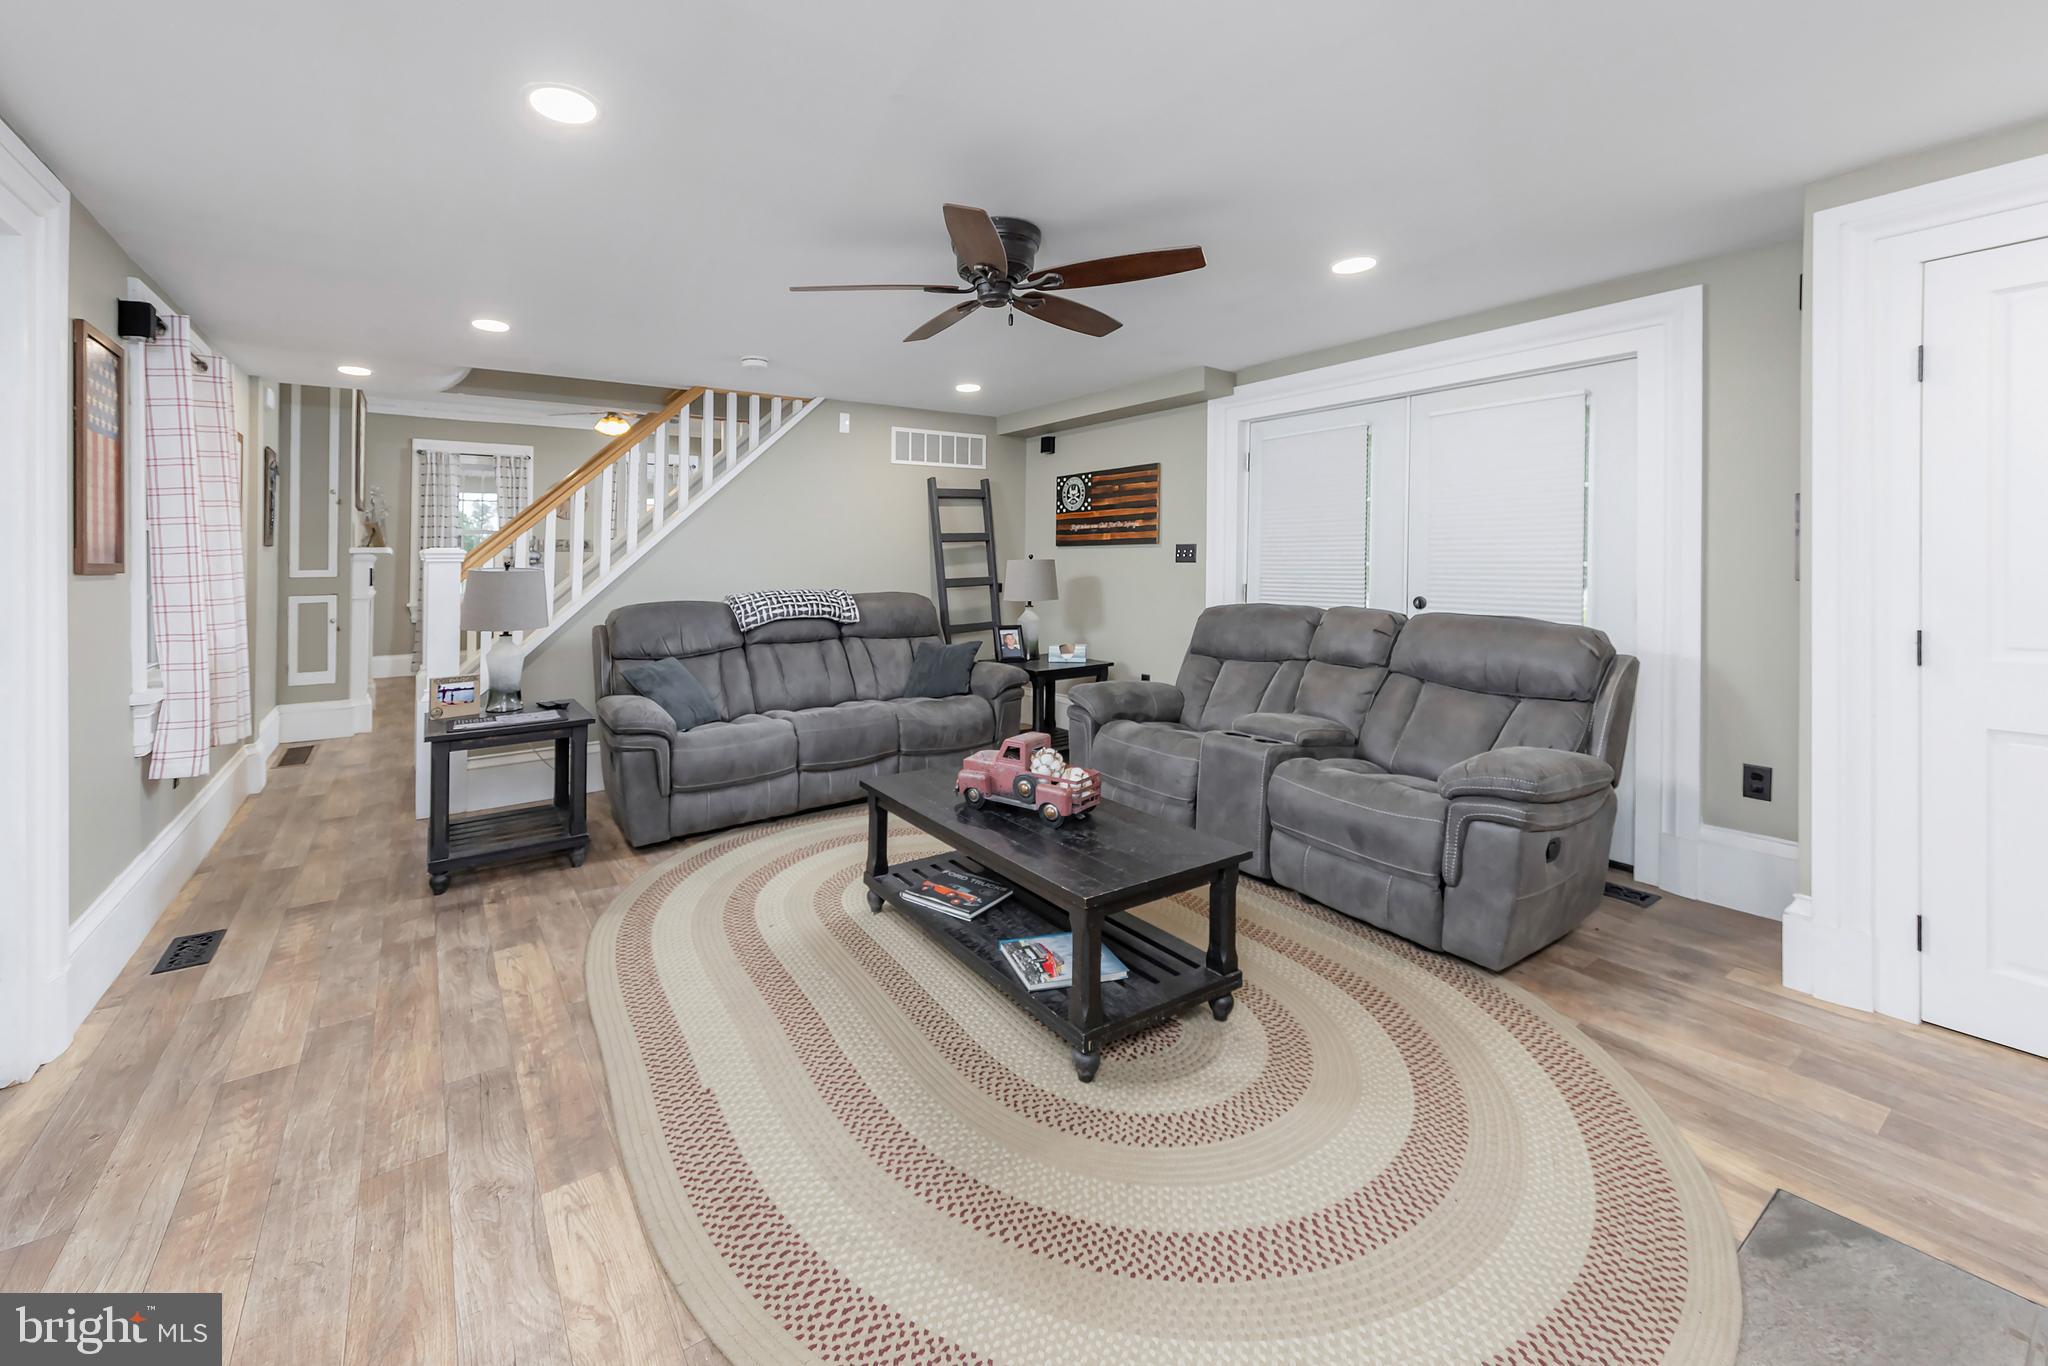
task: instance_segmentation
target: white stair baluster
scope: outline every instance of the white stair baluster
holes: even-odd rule
[[[653,506],[651,524],[654,533],[658,536],[666,520],[666,504],[669,450],[668,441],[668,425],[665,421],[654,433],[654,459],[651,473],[652,477],[651,493]]]
[[[747,447],[750,452],[760,445],[761,405],[760,394],[749,395],[749,422],[747,438]]]
[[[546,596],[551,621],[554,613],[556,580],[557,576],[556,566],[557,518],[556,509],[550,507],[540,523],[541,545],[541,565]]]
[[[700,450],[699,473],[702,481],[701,488],[708,490],[712,473],[714,456],[713,441],[715,430],[715,394],[707,388],[703,396],[703,408],[700,420]]]
[[[639,528],[644,509],[640,492],[642,468],[647,457],[645,445],[636,445],[627,457],[626,489],[623,510],[625,522],[624,537],[625,553],[630,557],[637,547]]]
[[[570,572],[570,606],[578,605],[584,597],[584,550],[589,484],[576,489],[571,501],[569,558]]]
[[[738,457],[737,424],[738,403],[736,394],[728,392],[726,396],[726,412],[724,440],[724,446],[726,454],[726,472],[728,477],[736,467]]]
[[[772,410],[772,432],[780,432],[784,418],[784,400],[780,397],[773,399]]]
[[[602,471],[599,481],[599,496],[597,550],[598,569],[597,584],[601,586],[609,579],[613,538],[616,532],[615,521],[615,474],[617,466],[616,462]]]

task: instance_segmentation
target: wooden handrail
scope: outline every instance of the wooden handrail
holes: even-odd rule
[[[673,392],[663,406],[641,417],[630,429],[609,441],[596,453],[507,522],[466,556],[461,569],[464,576],[474,568],[492,563],[521,536],[538,527],[550,511],[563,505],[577,490],[596,480],[604,470],[707,392],[704,385]]]

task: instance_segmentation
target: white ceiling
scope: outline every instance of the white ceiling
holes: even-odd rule
[[[651,383],[712,382],[998,414],[1199,363],[1226,369],[1744,245],[1796,237],[1802,185],[1860,163],[2048,112],[2048,7],[2037,0],[1720,0],[1716,3],[1332,3],[1123,0],[996,7],[927,1],[734,3],[367,0],[341,7],[244,0],[116,6],[0,0],[0,114],[218,345],[259,374],[328,383],[341,360],[373,365],[377,393],[429,393],[470,365]],[[952,199],[1039,222],[1044,263],[1196,242],[1211,262],[1203,273],[1078,293],[1127,325],[1101,341],[988,313],[917,345],[897,340],[946,301],[921,294],[790,296],[790,283],[951,280],[939,205]],[[595,94],[603,115],[582,129],[546,124],[524,106],[525,86],[569,82]],[[1327,264],[1353,252],[1379,256],[1379,270],[1339,280]],[[513,322],[505,337],[468,328],[478,313]],[[767,372],[737,367],[750,351],[774,358]]]

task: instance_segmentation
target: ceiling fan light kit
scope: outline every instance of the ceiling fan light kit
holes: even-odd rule
[[[1039,226],[1025,219],[992,216],[980,208],[948,203],[942,210],[962,285],[837,285],[792,287],[792,292],[905,291],[975,296],[949,307],[905,337],[905,342],[924,340],[952,326],[978,308],[1006,309],[1012,326],[1018,310],[1047,323],[1091,336],[1105,336],[1122,326],[1115,318],[1051,292],[1144,280],[1203,268],[1206,263],[1200,247],[1183,247],[1089,260],[1047,270],[1037,270],[1035,263],[1042,236]]]

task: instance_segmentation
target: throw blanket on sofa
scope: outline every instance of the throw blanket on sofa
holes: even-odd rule
[[[774,621],[821,618],[845,624],[857,623],[860,619],[858,607],[851,592],[837,590],[770,590],[728,595],[725,599],[741,632],[748,632]]]

